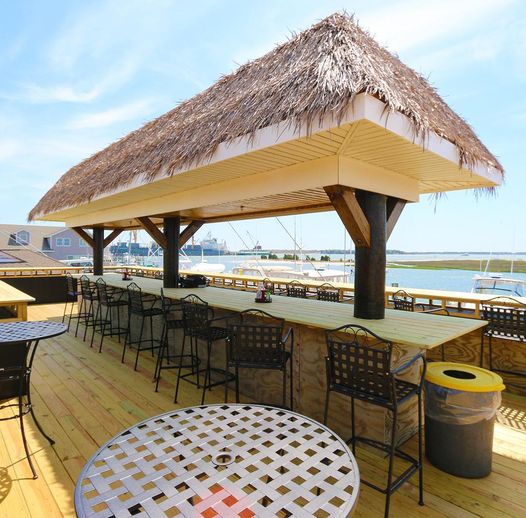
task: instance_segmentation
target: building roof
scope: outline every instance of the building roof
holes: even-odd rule
[[[27,246],[22,244],[18,245],[10,240],[10,236],[19,231],[24,230],[30,233],[30,244],[36,248],[42,249],[43,239],[57,233],[68,229],[62,226],[52,226],[19,224],[21,225],[13,224],[0,224],[0,249],[3,248],[17,246]]]
[[[470,181],[465,174],[461,182],[453,169],[433,183],[429,178],[417,187],[418,193],[473,187],[491,187],[498,184],[503,174],[503,167],[478,138],[470,126],[447,105],[427,81],[380,45],[349,16],[337,13],[321,21],[263,56],[240,67],[233,73],[221,78],[209,88],[75,166],[65,173],[30,212],[29,219],[39,219],[54,214],[65,220],[72,212],[67,209],[83,206],[88,210],[97,211],[100,205],[87,204],[99,200],[168,178],[181,178],[175,189],[210,182],[205,170],[208,165],[226,158],[231,159],[239,139],[248,143],[242,154],[247,155],[252,144],[258,144],[258,131],[279,126],[280,135],[286,130],[298,137],[313,135],[321,129],[342,128],[342,141],[336,140],[337,147],[349,144],[349,134],[359,137],[348,123],[357,122],[357,101],[367,99],[362,119],[369,119],[368,111],[375,109],[374,100],[381,109],[375,123],[392,130],[387,116],[402,115],[406,127],[403,138],[423,150],[433,142],[439,146],[455,148],[443,154],[460,170],[483,169],[490,172]],[[201,178],[185,184],[182,173],[197,170]],[[224,219],[233,208],[226,208],[219,215],[212,212],[202,215]],[[252,162],[243,174],[252,174],[262,171]],[[434,162],[431,166],[439,172],[445,168]],[[369,161],[357,152],[353,157],[361,161]],[[361,125],[361,133],[373,131],[367,126]],[[326,141],[341,134],[329,132]],[[426,166],[423,161],[415,174],[419,174]],[[235,169],[228,167],[231,177],[236,175]],[[129,200],[122,197],[117,200],[122,205]],[[324,150],[323,145],[318,143],[313,149]],[[214,171],[213,179],[225,177]],[[310,158],[319,158],[310,150]],[[228,150],[218,158],[220,150]],[[274,137],[273,145],[282,136]],[[380,167],[391,169],[389,163]],[[303,147],[312,143],[303,142]]]
[[[8,268],[12,267],[16,268],[29,267],[57,267],[64,268],[64,264],[49,257],[43,254],[26,248],[22,249],[9,247],[0,247],[0,268]]]

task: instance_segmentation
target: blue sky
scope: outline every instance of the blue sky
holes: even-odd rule
[[[405,210],[388,244],[389,248],[420,251],[467,250],[526,250],[526,227],[523,222],[526,187],[526,168],[523,153],[526,142],[526,30],[526,3],[520,0],[362,1],[299,0],[254,2],[213,0],[188,2],[180,0],[58,1],[0,1],[0,223],[23,223],[37,200],[69,167],[201,90],[249,59],[255,58],[334,11],[343,9],[355,14],[361,25],[409,65],[427,77],[453,109],[466,119],[506,168],[506,181],[495,197],[477,199],[471,191],[450,193],[436,204],[425,197]],[[343,247],[344,229],[334,213],[299,216],[295,225],[305,248]],[[266,247],[293,248],[290,240],[277,221],[273,219],[233,223],[249,245],[248,231]],[[226,224],[206,225],[196,236],[203,237],[209,229],[235,250],[244,246]],[[282,218],[292,232],[294,218]]]

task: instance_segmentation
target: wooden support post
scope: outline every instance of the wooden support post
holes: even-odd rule
[[[324,186],[325,191],[356,246],[370,246],[370,227],[365,214],[360,206],[352,189],[340,185]]]
[[[388,197],[386,205],[386,216],[387,220],[386,225],[386,240],[388,240],[407,202],[404,200],[392,197]]]
[[[165,288],[177,288],[179,285],[179,254],[180,220],[180,216],[168,217],[164,218],[164,229],[165,245],[163,248],[163,274],[164,280],[163,284]]]
[[[103,275],[103,265],[104,243],[104,228],[100,227],[94,227],[93,230],[93,244],[94,242],[93,251],[93,271],[94,275]]]
[[[94,248],[94,241],[92,236],[86,232],[83,228],[79,227],[73,227],[73,230],[92,248]]]
[[[179,239],[179,247],[182,247],[201,227],[205,223],[202,221],[195,220],[190,222],[180,234]]]
[[[165,236],[153,222],[147,217],[139,217],[138,220],[142,227],[150,236],[156,243],[164,249],[166,248],[166,240]],[[168,218],[165,218],[165,222]]]
[[[105,248],[110,245],[112,241],[118,237],[123,231],[125,229],[115,229],[105,238],[104,239],[104,248]]]
[[[356,198],[368,221],[370,228],[370,246],[360,246],[356,243],[355,258],[355,293],[354,314],[355,318],[374,319],[383,319],[385,315],[385,302],[386,252],[386,196],[381,194],[356,190]]]

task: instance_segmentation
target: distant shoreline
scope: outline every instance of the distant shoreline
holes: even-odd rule
[[[397,261],[393,263],[388,263],[388,268],[406,268],[415,269],[438,270],[464,270],[481,271],[481,266],[485,268],[487,260],[469,259],[450,259],[448,260],[411,260]],[[489,263],[487,270],[488,273],[510,273],[512,268],[512,263],[510,260],[498,259],[492,259]],[[519,260],[513,262],[513,273],[526,273],[526,261]]]

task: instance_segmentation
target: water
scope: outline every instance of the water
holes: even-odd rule
[[[421,289],[430,289],[471,292],[474,275],[478,274],[485,269],[488,256],[480,254],[472,254],[465,256],[458,254],[389,254],[387,258],[388,263],[395,263],[399,261],[418,260],[416,261],[431,260],[470,259],[480,261],[480,270],[430,270],[407,268],[388,268],[386,275],[386,285],[391,285],[397,283],[399,287]],[[255,256],[245,256],[223,255],[221,256],[206,256],[205,261],[212,264],[225,264],[225,273],[231,273],[233,268],[245,262],[256,262],[257,258],[262,265],[270,263]],[[342,262],[322,263],[327,269],[345,270]],[[272,261],[272,264],[294,267],[294,261]],[[148,258],[149,263],[161,267],[162,261],[158,258]],[[354,282],[354,277],[351,269],[347,264],[345,271],[349,273],[349,282]],[[515,273],[510,277],[526,280],[526,273]],[[335,261],[343,260],[344,256],[337,254],[330,254],[331,259]],[[493,255],[492,259],[510,259],[510,255]],[[303,270],[311,270],[312,266],[309,262],[303,261]],[[189,257],[193,264],[201,263],[201,257]],[[314,253],[309,255],[319,260],[320,254]],[[347,261],[355,256],[345,255]],[[515,257],[515,260],[526,260],[522,257]],[[296,268],[300,268],[299,261]],[[504,277],[510,276],[503,273]]]

